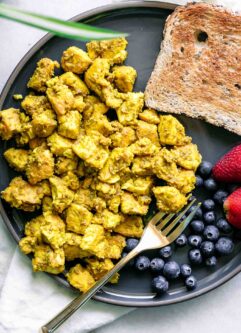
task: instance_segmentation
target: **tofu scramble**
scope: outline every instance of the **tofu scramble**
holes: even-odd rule
[[[171,115],[160,115],[154,110],[144,108],[144,93],[132,92],[137,74],[134,68],[123,64],[127,56],[127,40],[122,38],[105,41],[93,41],[86,44],[87,52],[73,45],[63,52],[61,62],[63,74],[55,75],[55,69],[60,67],[59,62],[46,58],[40,59],[32,76],[28,82],[29,94],[22,99],[20,109],[11,108],[0,111],[0,135],[3,140],[15,139],[15,148],[9,148],[3,154],[10,166],[22,174],[14,178],[2,193],[2,198],[13,207],[28,212],[40,210],[41,214],[25,224],[25,235],[18,244],[23,253],[33,255],[32,264],[34,272],[43,271],[53,274],[64,273],[72,286],[85,293],[99,279],[114,266],[114,262],[120,258],[127,237],[141,237],[143,230],[143,218],[147,213],[151,202],[154,197],[158,209],[164,212],[177,212],[187,203],[187,195],[195,188],[195,172],[202,159],[197,147],[185,133],[183,125]],[[65,263],[74,259],[75,263],[66,274]],[[115,283],[119,280],[117,273],[111,282]]]

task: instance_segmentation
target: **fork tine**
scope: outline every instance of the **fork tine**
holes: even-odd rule
[[[148,224],[152,224],[154,225],[160,221],[160,219],[166,215],[166,213],[160,211],[155,215],[154,216],[148,223]]]
[[[161,226],[163,228],[172,218],[173,217],[175,216],[175,213],[170,213],[172,214],[168,214],[163,220],[159,220],[156,225],[157,229]]]
[[[179,214],[178,215],[172,222],[171,224],[164,229],[163,228],[166,224],[165,222],[163,225],[162,221],[157,228],[160,232],[161,231],[164,236],[166,236],[180,220],[184,215],[190,208],[194,203],[195,203],[196,199],[197,198],[193,199],[187,207]],[[175,215],[174,213],[173,215]]]
[[[185,220],[181,222],[179,226],[167,237],[168,241],[171,243],[183,232],[190,222],[198,209],[201,205],[201,203],[198,203],[195,209],[189,214]]]

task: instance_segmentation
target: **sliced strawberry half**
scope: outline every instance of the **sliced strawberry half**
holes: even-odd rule
[[[219,160],[213,168],[212,173],[213,171],[213,176],[217,181],[224,182],[241,182],[241,144],[232,149]]]
[[[241,187],[240,187],[227,197],[227,198],[224,202],[224,209],[226,213],[226,217],[229,222],[235,227],[241,229]]]

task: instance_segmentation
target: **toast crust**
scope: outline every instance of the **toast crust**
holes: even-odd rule
[[[177,8],[167,19],[164,32],[164,39],[161,45],[161,50],[145,91],[145,101],[147,106],[164,112],[182,114],[195,118],[201,118],[217,126],[221,126],[231,131],[241,135],[241,16],[222,7],[203,3],[192,3]]]

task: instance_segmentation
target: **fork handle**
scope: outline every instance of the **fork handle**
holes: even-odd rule
[[[82,294],[76,298],[70,303],[50,321],[48,323],[41,327],[39,333],[52,333],[68,319],[71,315],[88,301],[96,292],[108,282],[110,278],[124,266],[133,258],[141,252],[137,247],[135,248],[117,263],[112,269],[93,285],[93,287],[89,289],[86,293]]]

